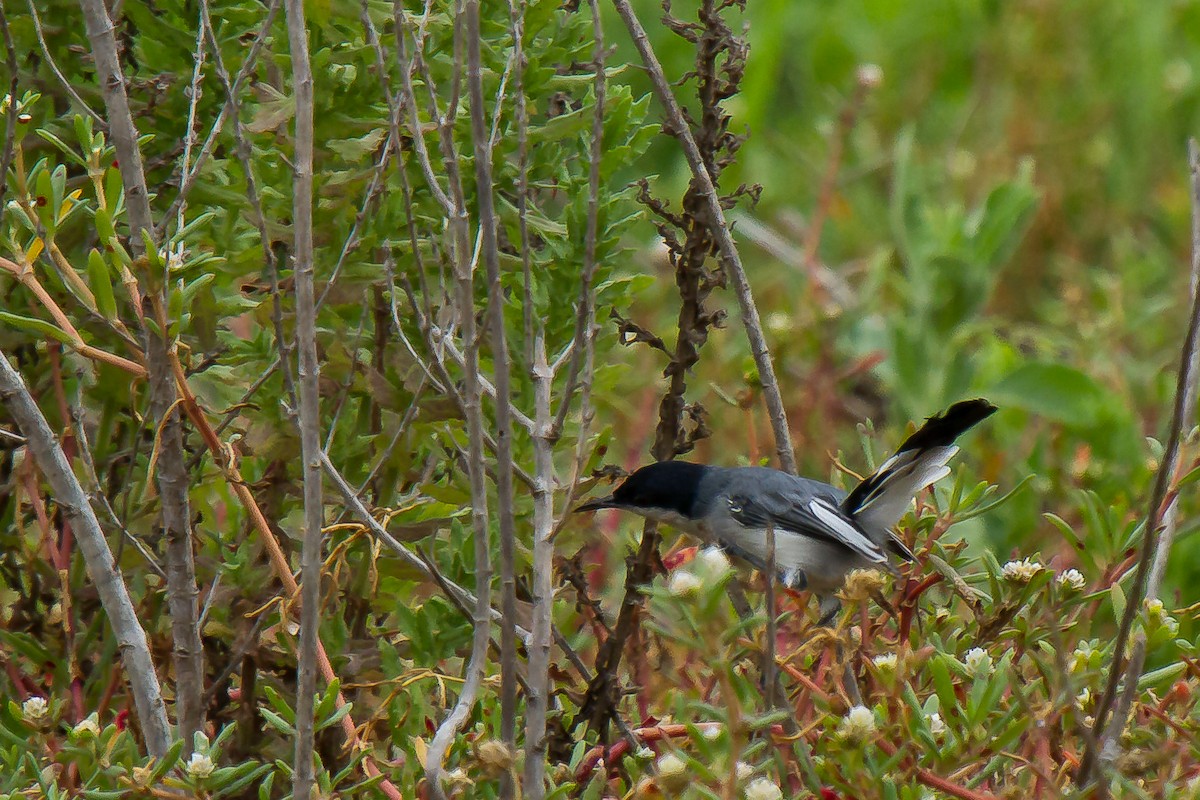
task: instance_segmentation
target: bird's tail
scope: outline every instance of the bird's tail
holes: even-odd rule
[[[957,402],[941,414],[931,417],[901,445],[897,452],[853,490],[842,503],[842,510],[867,531],[889,531],[900,519],[917,493],[950,473],[948,463],[959,450],[954,444],[957,437],[995,412],[997,408],[984,398]],[[904,548],[899,554],[911,558],[911,553]]]

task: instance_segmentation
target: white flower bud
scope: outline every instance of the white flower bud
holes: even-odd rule
[[[1067,591],[1071,591],[1078,592],[1083,591],[1086,586],[1086,580],[1082,573],[1076,569],[1072,568],[1059,573],[1056,577],[1056,582],[1060,589]]]
[[[194,752],[186,763],[185,768],[186,773],[193,779],[202,779],[207,778],[212,775],[215,769],[215,765],[211,758],[206,754],[198,753]]]
[[[862,742],[871,736],[876,730],[875,718],[872,710],[863,706],[855,706],[849,710],[839,725],[838,735],[847,741]]]
[[[976,647],[968,651],[963,658],[963,663],[969,676],[973,678],[985,678],[990,675],[993,669],[993,661],[990,655],[986,651],[981,648]]]
[[[882,83],[883,77],[883,72],[880,66],[876,64],[867,63],[859,66],[857,70],[856,77],[860,86],[870,89],[876,88]]]
[[[694,574],[686,570],[677,570],[672,575],[668,585],[668,590],[671,595],[678,597],[685,597],[693,595],[699,592],[703,584],[701,580]]]
[[[97,713],[93,713],[73,727],[72,733],[73,737],[82,738],[98,736],[100,732]]]
[[[781,800],[782,796],[782,791],[780,787],[767,778],[761,777],[751,782],[745,791],[745,796],[746,800]]]
[[[35,725],[40,723],[45,720],[49,712],[49,705],[46,699],[40,696],[32,696],[22,703],[22,714],[25,721]]]
[[[723,549],[716,547],[706,547],[700,553],[697,561],[701,571],[711,579],[717,579],[722,577],[731,570],[731,564]]]
[[[1002,566],[1002,576],[1011,582],[1019,584],[1028,584],[1044,567],[1040,562],[1028,558],[1018,561],[1010,561]]]

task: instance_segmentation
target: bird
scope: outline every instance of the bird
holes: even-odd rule
[[[998,408],[983,398],[960,401],[930,418],[901,444],[896,452],[848,493],[827,483],[766,467],[725,467],[678,460],[661,461],[641,467],[628,476],[611,495],[586,502],[574,509],[578,513],[618,508],[673,527],[723,551],[763,573],[768,573],[768,528],[774,531],[776,580],[789,590],[809,590],[818,597],[819,625],[829,625],[841,607],[836,595],[851,570],[863,568],[898,572],[891,559],[913,562],[915,556],[893,529],[919,492],[951,473],[948,463],[960,449],[954,443],[962,434],[996,412]]]

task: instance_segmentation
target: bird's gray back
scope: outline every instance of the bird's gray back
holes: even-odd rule
[[[797,476],[767,467],[715,467],[702,479],[698,500],[706,504],[704,509],[695,509],[702,514],[711,510],[712,504],[729,496],[751,494],[763,492],[793,495],[799,504],[817,497],[831,500],[838,506],[846,496],[845,492],[827,483]]]

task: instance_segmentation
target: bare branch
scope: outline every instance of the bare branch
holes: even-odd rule
[[[10,74],[10,82],[7,94],[9,99],[3,111],[6,122],[3,150],[0,154],[0,223],[2,223],[7,204],[6,196],[9,167],[13,159],[18,99],[19,75],[14,44],[2,0],[0,0],[0,36],[3,40],[5,48],[5,65]]]
[[[670,84],[642,26],[628,0],[613,0],[615,8],[625,24],[648,72],[656,95],[665,112],[670,130],[680,142],[697,186],[706,199],[710,216],[708,223],[719,246],[723,264],[737,295],[744,325],[758,372],[774,435],[777,455],[781,468],[794,474],[796,466],[785,410],[768,347],[751,290],[735,244],[725,219],[720,197],[690,129],[672,92]]]
[[[203,650],[198,628],[198,599],[191,536],[186,461],[171,358],[165,295],[166,275],[152,280],[162,288],[146,295],[160,333],[145,330],[151,416],[155,421],[160,439],[157,478],[165,537],[168,543],[168,602],[171,609],[178,723],[185,752],[190,752],[193,732],[200,729],[205,715],[200,702],[203,690]],[[110,137],[118,157],[131,233],[130,245],[135,255],[145,255],[144,234],[153,237],[154,227],[140,151],[118,56],[113,25],[102,0],[80,0],[108,117]]]
[[[304,528],[301,562],[301,620],[298,660],[299,673],[296,706],[297,734],[294,765],[293,796],[298,800],[308,800],[314,779],[314,698],[316,687],[320,611],[322,551],[322,466],[319,382],[320,366],[317,355],[312,222],[313,186],[313,85],[303,0],[286,0],[285,5],[295,102],[293,230],[294,236],[293,256],[296,297],[296,337],[298,353],[299,420],[303,466]]]
[[[152,756],[162,757],[170,747],[171,731],[158,679],[156,675],[146,636],[98,521],[52,430],[31,396],[18,372],[10,365],[7,355],[0,351],[0,403],[9,411],[27,440],[27,446],[54,493],[57,504],[74,532],[84,557],[89,577],[95,586],[103,607],[118,641],[124,669],[128,677],[148,750]]]
[[[536,424],[534,440],[535,468],[533,499],[533,546],[531,591],[533,606],[531,640],[528,647],[528,676],[530,691],[526,699],[524,791],[529,800],[542,800],[545,796],[546,729],[551,690],[549,672],[554,592],[553,587],[554,468],[552,454],[551,425],[551,392],[553,377],[546,362],[544,340],[539,329],[533,344],[534,359],[532,368],[535,394]]]
[[[451,117],[457,98],[458,75],[463,70],[462,21],[469,14],[478,26],[478,0],[460,0],[455,14],[455,75],[450,110],[439,125],[444,168],[449,179],[453,201],[448,213],[452,234],[457,308],[463,343],[463,407],[466,418],[469,451],[467,461],[471,498],[472,531],[474,539],[476,596],[473,641],[463,686],[455,706],[439,726],[430,744],[426,759],[426,777],[435,800],[447,800],[441,782],[443,764],[449,748],[472,707],[485,671],[490,637],[490,604],[492,568],[490,558],[487,492],[484,455],[485,443],[481,410],[481,377],[479,373],[479,340],[476,329],[471,239],[458,158],[452,135]],[[414,142],[422,139],[418,127],[414,132]],[[412,81],[406,76],[406,93]]]
[[[181,184],[189,174],[192,151],[196,141],[196,114],[202,92],[203,69],[205,64],[205,32],[203,18],[207,9],[203,8],[198,19],[192,81],[189,87],[189,105],[183,152],[180,165]],[[181,190],[179,197],[165,216],[162,224],[165,229],[172,217],[176,218],[177,229],[185,226],[185,193]],[[218,124],[223,122],[224,107],[218,117]],[[192,175],[198,173],[199,164]],[[166,240],[165,234],[162,238]]]
[[[129,541],[145,559],[152,570],[163,580],[167,580],[167,573],[146,546],[126,528],[119,518],[101,487],[88,441],[83,405],[83,400],[80,395],[70,406],[73,433],[79,443],[79,454],[91,487],[88,497],[94,509],[98,507],[103,509],[114,527],[120,531],[125,540]],[[77,384],[83,387],[84,381],[81,368],[77,373]]]
[[[186,157],[182,165],[179,192],[164,216],[162,224],[163,229],[184,205],[188,196],[198,180],[199,174],[210,156],[227,120],[233,119],[236,151],[244,169],[249,150],[243,139],[242,128],[238,115],[240,106],[240,92],[242,85],[257,63],[259,54],[269,32],[280,0],[270,0],[264,21],[248,50],[236,77],[231,82],[223,62],[218,41],[212,26],[209,0],[200,0],[200,31],[212,49],[214,66],[220,83],[226,94],[226,99],[203,144],[194,164],[189,167]],[[256,196],[252,175],[247,171],[247,194],[253,208],[257,209],[261,232],[262,212]],[[201,91],[198,71],[193,79],[192,111]],[[189,121],[189,145],[192,141],[192,129]]]
[[[516,635],[515,533],[510,365],[504,318],[504,295],[501,283],[492,178],[492,152],[482,86],[480,11],[478,0],[468,0],[466,5],[467,67],[468,95],[476,179],[479,226],[482,234],[481,246],[489,287],[488,298],[495,395],[497,513],[499,518],[501,590],[501,739],[510,747],[516,747],[517,674]],[[512,797],[515,788],[508,773],[501,781],[500,797]]]
[[[588,199],[585,236],[584,260],[569,371],[551,436],[557,436],[561,431],[583,371],[584,398],[581,404],[581,415],[586,415],[587,396],[590,392],[592,347],[595,312],[595,294],[593,290],[593,281],[596,265],[596,246],[599,233],[598,228],[600,163],[603,150],[603,128],[605,105],[606,78],[604,69],[605,55],[603,29],[596,0],[589,0],[593,23],[593,65],[595,76],[593,83],[594,103],[590,145]],[[585,431],[581,431],[580,440],[587,438]]]
[[[452,217],[455,212],[455,205],[440,185],[426,146],[412,79],[414,60],[408,57],[405,34],[407,30],[406,13],[401,2],[394,0],[395,34],[404,101],[401,105],[408,109],[410,116],[409,122],[415,154],[431,192],[448,217]]]
[[[1089,741],[1078,771],[1077,783],[1084,785],[1098,779],[1103,794],[1104,776],[1097,769],[1110,767],[1120,752],[1120,741],[1144,666],[1147,645],[1145,630],[1140,630],[1135,637],[1128,662],[1123,666],[1122,662],[1135,620],[1143,610],[1143,601],[1157,598],[1177,528],[1177,503],[1175,498],[1166,503],[1178,465],[1181,445],[1195,415],[1197,375],[1200,367],[1200,247],[1200,148],[1193,138],[1189,143],[1189,167],[1193,206],[1192,225],[1193,250],[1190,275],[1191,315],[1183,346],[1169,431],[1149,503],[1137,569],[1113,647],[1112,662],[1105,691],[1096,707],[1093,733],[1103,731]],[[1122,673],[1124,677],[1124,690],[1118,701]],[[1110,720],[1108,712],[1116,706]]]

